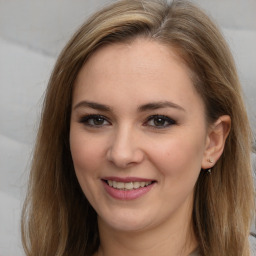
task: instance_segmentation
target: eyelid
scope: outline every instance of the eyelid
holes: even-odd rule
[[[154,129],[161,129],[168,128],[170,126],[177,124],[177,123],[174,119],[169,117],[165,115],[156,114],[154,115],[149,116],[143,124],[144,126],[148,126]],[[158,118],[163,119],[163,120],[168,122],[168,124],[163,126],[151,125],[147,125],[148,122],[154,119],[154,118]]]
[[[81,123],[87,126],[92,127],[99,128],[103,127],[103,126],[111,125],[111,123],[107,117],[103,115],[97,114],[88,114],[86,115],[85,115],[79,118],[79,123]],[[88,121],[91,119],[97,119],[95,118],[100,118],[105,119],[103,120],[108,122],[108,124],[106,125],[107,124],[98,125],[94,124],[96,125],[89,124]]]
[[[162,129],[167,128],[170,126],[177,124],[177,123],[174,119],[167,116],[165,115],[155,114],[146,118],[142,125],[145,126],[147,126],[153,129]],[[78,122],[83,124],[83,125],[94,128],[99,128],[107,126],[112,125],[111,121],[106,116],[99,114],[86,114],[88,115],[83,115],[83,116],[79,118]],[[157,119],[155,118],[161,119],[165,122],[164,123],[163,125],[152,124],[149,124],[149,122],[155,119]],[[99,118],[103,120],[103,123],[101,124],[92,124],[88,121],[92,120],[93,123],[97,118]],[[107,124],[105,123],[106,121],[107,123]]]

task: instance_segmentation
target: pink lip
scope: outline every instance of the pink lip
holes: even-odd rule
[[[153,180],[140,178],[130,177],[125,178],[113,177],[108,177],[105,179],[106,178],[102,179],[102,181],[103,185],[107,193],[112,197],[119,200],[133,200],[138,198],[144,195],[150,191],[151,189],[156,183],[154,182],[151,184],[145,187],[141,187],[137,189],[129,190],[122,190],[114,188],[108,185],[105,181],[105,180],[109,180],[121,182],[135,182],[135,181],[139,182],[146,181],[144,182],[151,181]]]
[[[109,176],[107,177],[103,177],[102,180],[110,180],[120,182],[144,182],[153,181],[152,179],[148,179],[136,177],[121,177]]]

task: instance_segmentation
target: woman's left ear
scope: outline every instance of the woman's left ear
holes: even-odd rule
[[[226,115],[223,115],[218,118],[216,122],[209,126],[208,132],[206,140],[206,145],[201,167],[203,169],[208,169],[212,168],[220,157],[223,152],[225,144],[226,139],[229,133],[231,126],[231,121],[230,116]]]

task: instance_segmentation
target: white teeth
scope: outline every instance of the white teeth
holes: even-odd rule
[[[146,183],[145,182],[141,182],[141,186],[144,187]]]
[[[147,186],[153,183],[151,182],[153,181],[141,182],[129,182],[123,183],[125,182],[120,182],[109,180],[107,180],[108,185],[117,189],[123,190],[127,190],[138,189],[138,188]]]
[[[125,184],[121,182],[116,182],[116,186],[118,189],[122,189],[126,188]]]
[[[133,189],[133,183],[131,182],[127,183],[124,183],[124,187],[126,190],[130,190]]]
[[[136,189],[140,187],[140,182],[134,182],[133,184],[133,188]]]

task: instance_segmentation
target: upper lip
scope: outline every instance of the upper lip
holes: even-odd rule
[[[103,177],[102,180],[109,180],[119,182],[125,182],[123,183],[132,182],[148,182],[155,181],[154,179],[150,179],[138,177],[122,177],[111,176],[107,177]]]

